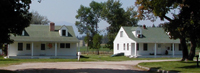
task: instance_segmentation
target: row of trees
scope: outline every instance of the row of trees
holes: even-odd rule
[[[200,4],[200,0],[137,0],[136,3],[136,4],[138,7],[138,18],[143,19],[147,19],[152,20],[158,17],[162,20],[166,19],[167,20],[170,22],[165,23],[162,25],[164,29],[166,32],[170,32],[171,39],[180,39],[180,41],[182,48],[183,56],[182,61],[186,59],[193,60],[193,59],[195,55],[195,50],[197,43],[198,41],[199,43],[200,34],[199,29],[200,31],[200,8],[199,10]],[[188,54],[188,49],[186,43],[188,42],[192,43],[191,44],[190,52]],[[167,16],[170,12],[173,16],[171,17]]]
[[[108,0],[107,2],[102,2],[100,3],[93,1],[90,3],[89,7],[88,7],[81,5],[77,12],[76,19],[80,20],[75,22],[75,23],[77,27],[80,34],[86,34],[85,41],[86,42],[88,43],[89,48],[96,48],[96,45],[92,45],[97,43],[93,42],[94,39],[96,34],[99,34],[100,31],[98,31],[98,23],[102,20],[108,21],[106,22],[110,24],[110,25],[111,26],[107,27],[108,35],[107,35],[109,40],[105,47],[107,47],[111,49],[113,49],[113,41],[115,37],[121,26],[130,26],[137,25],[138,19],[134,16],[137,14],[135,10],[134,12],[134,7],[130,7],[125,10],[121,7],[123,5],[119,2],[121,1]],[[101,40],[100,38],[99,40]]]

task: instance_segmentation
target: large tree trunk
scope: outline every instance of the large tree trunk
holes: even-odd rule
[[[180,40],[182,51],[183,57],[182,55],[182,60],[180,61],[186,61],[184,60],[188,59],[188,51],[185,38],[180,38]]]
[[[194,38],[190,38],[191,40],[191,46],[189,55],[188,60],[193,60],[193,59],[195,55],[196,43],[195,39]]]

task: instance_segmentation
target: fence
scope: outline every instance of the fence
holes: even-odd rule
[[[99,54],[113,54],[113,51],[99,51]],[[97,54],[97,51],[88,51],[88,54]],[[81,54],[87,54],[87,51],[82,51]]]

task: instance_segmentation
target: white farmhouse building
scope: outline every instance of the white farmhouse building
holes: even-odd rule
[[[125,56],[140,57],[180,57],[182,56],[182,52],[180,47],[180,42],[179,40],[175,40],[169,39],[169,37],[163,29],[164,28],[152,28],[154,27],[146,28],[145,26],[143,27],[121,27],[113,43],[114,43],[114,54],[120,53],[124,53]]]
[[[10,36],[12,37],[10,38],[14,40],[14,43],[8,45],[8,57],[11,58],[76,58],[77,48],[77,44],[79,41],[76,37],[73,30],[72,26],[64,26],[66,25],[60,26],[55,26],[55,23],[51,22],[50,25],[31,25],[25,29],[22,33],[22,35],[16,36]]]

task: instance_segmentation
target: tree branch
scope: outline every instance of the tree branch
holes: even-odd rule
[[[172,21],[172,19],[166,16],[166,15],[162,16],[169,21]]]

